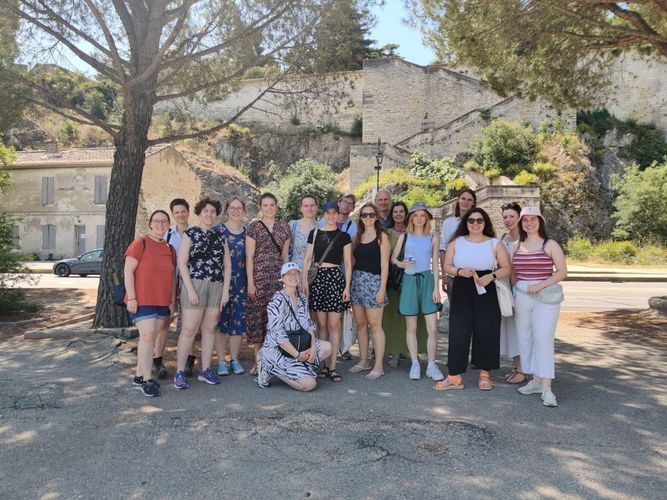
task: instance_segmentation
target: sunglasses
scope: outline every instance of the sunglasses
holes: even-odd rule
[[[514,210],[518,212],[520,212],[520,206],[515,202],[510,202],[512,203],[507,203],[502,205],[501,208],[501,210],[507,210],[509,209]]]
[[[482,224],[484,223],[484,219],[480,217],[481,218],[474,218],[471,217],[467,218],[467,223],[470,224]]]
[[[372,212],[374,213],[362,213],[360,214],[360,218],[374,218],[377,216],[376,213]]]

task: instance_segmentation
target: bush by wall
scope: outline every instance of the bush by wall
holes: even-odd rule
[[[499,119],[494,121],[482,130],[480,134],[473,139],[469,151],[473,155],[473,159],[482,166],[484,170],[499,169],[503,175],[513,176],[525,169],[534,161],[538,146],[536,134],[530,126],[524,126],[518,123]]]

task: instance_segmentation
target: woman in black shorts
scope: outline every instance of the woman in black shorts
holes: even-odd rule
[[[341,322],[341,314],[350,298],[350,289],[352,266],[351,237],[337,228],[338,204],[333,201],[329,201],[322,206],[324,225],[310,232],[304,260],[303,289],[309,297],[310,310],[316,312],[319,338],[329,341],[332,345],[332,353],[329,359],[328,367],[323,368],[320,374],[321,379],[329,376],[333,382],[339,382],[343,379],[336,370],[336,359],[340,344]],[[309,286],[307,278],[307,271],[312,261],[318,264],[327,251],[313,284]]]
[[[383,366],[385,336],[382,326],[383,311],[388,302],[386,290],[391,245],[389,239],[379,219],[377,208],[371,203],[367,203],[361,207],[358,231],[354,239],[353,246],[354,265],[352,279],[351,298],[354,316],[357,327],[357,337],[359,341],[360,359],[358,364],[349,369],[349,373],[357,373],[362,371],[371,370],[364,378],[374,380],[384,375]],[[372,334],[375,359],[372,371],[368,360],[368,330],[369,326]]]

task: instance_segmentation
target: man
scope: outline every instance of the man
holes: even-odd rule
[[[337,223],[339,229],[344,232],[348,233],[353,240],[357,232],[357,223],[350,219],[350,215],[354,209],[356,202],[356,196],[351,193],[346,193],[338,200],[339,212]]]
[[[388,228],[391,220],[391,213],[390,213],[392,202],[390,193],[384,189],[380,189],[376,194],[374,201],[375,204],[378,208],[380,220],[383,225],[383,227]]]
[[[176,224],[165,233],[164,238],[174,249],[178,257],[178,255],[181,239],[183,232],[190,227],[188,222],[189,216],[189,204],[185,199],[179,198],[175,198],[170,203],[170,210]],[[163,356],[166,344],[169,325],[168,323],[165,328],[158,332],[155,343],[153,363],[156,376],[161,379],[167,376],[167,371],[163,363]],[[191,354],[188,357],[185,373],[191,378],[196,357]],[[176,329],[180,331],[180,319]],[[179,286],[180,281],[176,283]]]

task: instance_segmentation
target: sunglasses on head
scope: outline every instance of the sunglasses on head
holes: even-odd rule
[[[374,218],[376,217],[376,213],[372,212],[368,212],[366,213],[362,213],[360,214],[360,218]]]
[[[518,212],[520,212],[520,208],[517,202],[511,202],[509,203],[504,204],[501,206],[501,210],[507,210],[509,209],[514,210]]]
[[[484,222],[484,218],[480,217],[478,218],[470,217],[466,219],[466,220],[468,224],[483,224]]]

